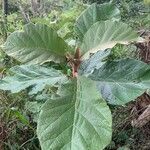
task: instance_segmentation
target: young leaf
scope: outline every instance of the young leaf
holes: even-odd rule
[[[93,80],[98,81],[98,88],[102,95],[104,99],[106,99],[109,103],[113,104],[122,105],[132,100],[133,100],[142,94],[148,89],[150,88],[150,66],[140,61],[132,59],[122,59],[124,60],[120,60],[106,63],[100,68],[94,71],[92,75],[88,76]]]
[[[41,111],[39,118],[37,130],[38,137],[42,148],[42,150],[50,150],[48,149],[57,150],[78,150],[76,149],[83,150],[100,150],[104,149],[106,145],[110,143],[111,137],[111,131],[112,121],[111,114],[109,108],[105,102],[100,96],[96,88],[95,82],[83,77],[79,77],[76,81],[76,79],[71,83],[66,85],[62,87],[62,96],[56,99],[52,99],[47,101],[44,105]]]
[[[47,85],[53,86],[57,84],[60,84],[67,81],[67,77],[60,72],[61,71],[56,70],[53,68],[47,69],[47,68],[36,65],[23,65],[19,66],[16,66],[10,69],[10,70],[13,74],[12,76],[8,76],[1,80],[0,85],[0,89],[5,90],[9,90],[13,93],[16,93],[29,87],[32,86],[32,91],[30,91],[30,94],[35,94],[40,91],[42,91],[45,87]]]
[[[11,111],[13,115],[13,116],[18,117],[16,118],[20,120],[19,121],[23,123],[25,125],[29,125],[30,123],[28,119],[19,111],[12,108]]]
[[[111,3],[105,3],[101,5],[99,5],[95,3],[93,4],[86,9],[77,20],[75,26],[75,31],[78,36],[80,40],[81,41],[82,41],[85,34],[90,28],[93,24],[99,21],[107,20],[112,19],[116,20],[120,20],[121,16],[120,18],[120,12],[118,8],[113,4]]]
[[[87,32],[84,37],[81,47],[82,55],[84,55],[83,58],[85,58],[89,57],[90,53],[94,53],[100,50],[105,50],[105,49],[114,47],[117,43],[123,44],[127,44],[130,42],[132,42],[138,40],[138,35],[126,24],[121,22],[111,21],[113,20],[106,20],[108,21],[103,21],[95,23]]]
[[[31,63],[38,64],[42,63],[46,61],[50,61],[61,62],[65,60],[65,56],[64,55],[68,49],[68,47],[64,40],[60,38],[54,30],[49,27],[45,25],[39,24],[33,25],[35,24],[29,23],[31,24],[27,24],[24,28],[24,31],[18,31],[11,34],[7,39],[4,45],[3,46],[4,51],[10,56],[13,57],[19,61],[23,63]]]

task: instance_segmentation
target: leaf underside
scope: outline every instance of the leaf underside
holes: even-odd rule
[[[111,114],[109,108],[100,96],[96,89],[95,82],[83,77],[79,77],[78,79],[73,81],[69,84],[62,87],[61,92],[62,90],[61,97],[54,99],[48,100],[44,105],[41,111],[38,124],[37,131],[38,136],[42,149],[43,150],[98,150],[102,150],[110,142],[111,138]]]
[[[46,85],[55,86],[62,83],[67,82],[67,77],[60,72],[61,71],[56,70],[53,68],[47,69],[47,68],[36,65],[22,65],[20,66],[16,66],[10,69],[10,70],[13,75],[5,77],[4,79],[0,81],[1,82],[0,89],[5,90],[9,90],[13,93],[16,93],[21,91],[27,88],[32,86],[32,89],[29,94],[35,94],[38,92],[42,91],[45,87]]]
[[[93,73],[94,69],[98,69],[106,63],[106,60],[105,60],[109,55],[111,51],[111,49],[106,49],[108,50],[99,51],[91,56],[90,58],[81,62],[80,67],[78,71],[80,75],[88,76],[89,74]]]
[[[137,60],[127,58],[127,59],[120,60],[106,63],[101,68],[97,69],[89,76],[92,80],[97,81],[97,86],[103,97],[105,99],[110,103],[113,104],[122,105],[132,100],[134,100],[148,89],[150,89],[150,69],[149,65]]]

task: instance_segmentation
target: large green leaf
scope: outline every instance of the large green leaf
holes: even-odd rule
[[[128,27],[128,25],[124,23],[120,22],[113,21],[111,20],[106,20],[108,21],[104,21],[98,22],[91,26],[91,27],[87,32],[84,37],[81,47],[82,54],[84,58],[89,57],[90,53],[94,53],[100,50],[105,50],[105,49],[114,47],[117,43],[123,44],[127,44],[130,42],[138,40],[138,35],[134,32],[132,28]]]
[[[115,20],[119,20],[120,18],[120,12],[118,8],[113,4],[111,3],[107,3],[100,5],[99,5],[95,3],[93,4],[86,9],[80,16],[77,20],[75,26],[75,31],[77,34],[80,40],[82,41],[83,38],[85,34],[93,24],[99,21],[112,19]]]
[[[56,70],[53,68],[47,69],[47,68],[36,65],[23,65],[21,66],[16,66],[10,69],[13,75],[5,77],[4,79],[0,81],[0,89],[5,90],[9,90],[13,93],[15,93],[20,92],[20,91],[32,86],[32,91],[30,91],[30,94],[35,94],[40,91],[42,91],[45,87],[47,85],[54,86],[54,85],[63,83],[67,81],[67,77],[60,72],[61,71]]]
[[[61,62],[65,60],[65,54],[68,49],[68,47],[64,40],[60,38],[54,30],[49,27],[45,25],[39,24],[33,25],[35,24],[29,23],[31,24],[27,24],[24,28],[24,31],[18,31],[11,34],[8,38],[6,42],[3,46],[4,51],[10,56],[13,57],[23,63],[33,63],[37,64],[42,63],[46,61],[50,61]]]
[[[100,96],[96,89],[95,82],[83,77],[79,77],[78,79],[67,85],[63,87],[61,95],[61,97],[54,99],[48,100],[44,105],[42,109],[40,114],[39,119],[37,130],[38,138],[39,138],[42,150],[102,150],[110,142],[111,138],[111,126],[112,122],[111,115],[109,108],[105,102]]]
[[[124,104],[132,100],[133,100],[142,94],[149,88],[150,88],[150,66],[140,61],[132,59],[125,59],[117,61],[109,62],[105,64],[100,68],[95,70],[92,75],[88,76],[93,80],[98,81],[98,88],[100,91],[104,99],[106,99],[109,103],[113,104],[117,104],[119,105]]]

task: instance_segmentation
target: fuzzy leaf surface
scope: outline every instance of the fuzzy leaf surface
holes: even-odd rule
[[[94,69],[98,69],[102,66],[103,66],[106,61],[105,60],[110,53],[112,51],[109,49],[103,51],[99,51],[91,56],[89,59],[83,61],[80,66],[79,70],[79,74],[82,75],[88,76],[89,74],[93,73]]]
[[[119,10],[114,4],[110,3],[106,3],[99,5],[95,3],[93,4],[86,9],[80,16],[77,20],[75,26],[75,31],[78,36],[80,40],[81,41],[82,41],[85,34],[90,28],[93,24],[99,21],[107,20],[112,19],[116,20],[120,20],[121,16],[120,18],[120,12]]]
[[[132,100],[134,100],[148,89],[150,88],[150,69],[149,65],[137,60],[131,59],[127,58],[129,59],[125,59],[106,63],[100,68],[95,70],[92,75],[89,76],[91,79],[97,81],[97,86],[103,97],[105,99],[110,103],[113,104],[122,105]]]
[[[68,45],[65,43],[63,39],[61,39],[53,29],[45,25],[39,24],[34,24],[30,23],[26,25],[25,25],[23,31],[17,31],[11,34],[7,39],[3,46],[3,50],[10,56],[14,58],[23,63],[41,64],[42,63],[48,61],[63,62],[65,59],[65,54],[68,49]]]
[[[131,42],[136,41],[138,40],[138,36],[136,32],[134,32],[132,28],[128,27],[128,25],[124,23],[120,22],[112,21],[113,20],[108,20],[106,21],[102,21],[98,22],[91,26],[91,27],[86,33],[84,36],[84,38],[81,46],[81,50],[83,57],[84,58],[88,58],[90,55],[90,53],[95,53],[100,50],[103,50],[114,47],[117,43],[122,44],[128,44]]]
[[[100,150],[104,149],[111,139],[111,130],[112,122],[111,113],[105,101],[101,97],[98,92],[96,88],[95,82],[91,80],[84,77],[78,77],[78,79],[73,80],[72,83],[66,85],[62,87],[60,97],[56,99],[52,99],[47,101],[42,108],[39,118],[37,130],[38,137],[42,148],[42,150],[51,150],[49,149],[56,150]]]
[[[16,93],[21,91],[27,88],[32,86],[32,91],[31,89],[30,94],[35,94],[40,91],[42,91],[45,87],[47,85],[53,86],[56,85],[63,83],[67,81],[67,77],[61,73],[61,71],[56,70],[53,68],[47,69],[47,68],[36,65],[22,65],[20,66],[16,66],[10,69],[10,73],[11,71],[12,75],[6,77],[2,80],[0,82],[0,89],[5,90],[9,90],[13,93]]]

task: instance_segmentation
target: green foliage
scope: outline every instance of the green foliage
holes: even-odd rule
[[[120,12],[114,5],[110,3],[106,3],[101,5],[98,5],[95,3],[93,4],[86,9],[80,16],[77,20],[75,25],[75,29],[76,33],[81,41],[83,40],[85,34],[93,24],[99,21],[103,21],[111,19],[116,20],[120,20]]]
[[[136,49],[137,49],[135,45],[133,44],[127,45],[117,44],[116,46],[112,48],[111,53],[112,54],[110,54],[108,59],[111,61],[112,60],[126,58],[135,58],[136,56]]]
[[[82,52],[83,50],[82,54],[84,58],[89,57],[90,53],[94,53],[100,50],[105,50],[105,49],[114,47],[117,43],[123,44],[127,44],[130,42],[136,41],[138,40],[138,36],[136,32],[132,31],[132,28],[128,27],[128,25],[124,23],[110,20],[106,20],[108,21],[101,21],[97,22],[91,26],[91,27],[86,33],[84,36],[83,41],[81,46]]]
[[[22,90],[32,86],[32,91],[30,91],[30,94],[35,94],[41,91],[45,88],[46,85],[55,86],[59,84],[61,84],[67,80],[67,79],[60,71],[53,69],[55,68],[50,68],[48,69],[40,66],[34,65],[23,65],[19,66],[16,66],[10,69],[10,70],[13,75],[14,76],[7,77],[3,79],[1,84],[0,89],[6,90],[10,90],[12,93],[16,93],[21,91]]]
[[[23,25],[24,25],[22,17],[17,13],[11,13],[13,14],[9,14],[7,17],[7,33],[9,34],[17,30],[21,30]]]
[[[0,91],[0,120],[1,126],[3,129],[2,123],[4,123],[5,135],[7,138],[7,140],[5,136],[2,140],[6,140],[5,141],[1,141],[1,143],[4,142],[4,149],[16,150],[19,149],[33,149],[39,147],[39,144],[35,133],[35,129],[34,129],[36,125],[31,120],[31,113],[29,116],[27,113],[25,107],[24,109],[24,105],[29,99],[29,97],[24,93],[11,94],[6,92]],[[25,142],[28,141],[27,143]]]
[[[129,19],[129,23],[132,24],[130,25],[137,29],[142,29],[149,30],[150,28],[150,14],[148,13],[146,13],[135,17],[130,20]]]
[[[2,14],[1,12],[0,15],[1,13],[0,20],[1,20],[0,23],[0,37],[3,37],[4,37],[5,34],[9,34],[8,35],[13,32],[17,30],[21,30],[23,25],[23,20],[21,16],[19,15],[17,14],[19,13],[14,13],[7,15],[7,23],[6,25]],[[3,42],[5,39],[3,38]]]
[[[27,101],[25,105],[25,109],[30,113],[28,114],[31,114],[33,118],[33,121],[36,122],[38,121],[39,114],[41,110],[41,106],[42,107],[44,102],[32,101]]]
[[[105,64],[107,59],[111,52],[111,49],[106,49],[108,50],[100,51],[99,51],[91,56],[90,58],[82,62],[79,69],[79,74],[82,75],[89,76],[87,75],[92,74],[95,69],[98,69]]]
[[[146,8],[147,10],[148,12],[148,8],[145,7],[142,1],[140,0],[120,0],[116,1],[116,6],[117,4],[120,9],[122,13],[121,12],[122,16],[122,19],[126,19],[125,20],[129,18],[129,17],[131,18],[135,16],[137,16],[145,12]]]
[[[63,39],[59,37],[55,31],[47,26],[46,25],[38,24],[35,25],[30,23],[31,24],[27,24],[24,28],[24,32],[15,32],[11,34],[8,38],[6,42],[3,46],[3,48],[8,55],[15,58],[21,62],[24,63],[33,63],[38,64],[43,63],[47,61],[51,61],[60,62],[64,61],[65,58],[64,57],[65,53],[67,52],[69,48]]]
[[[111,114],[109,109],[104,100],[100,97],[98,92],[96,88],[95,82],[83,77],[79,77],[71,83],[63,86],[60,90],[60,97],[55,99],[51,99],[46,102],[42,108],[39,119],[37,131],[41,145],[43,150],[52,149],[56,150],[59,149],[80,149],[84,150],[88,149],[92,150],[93,149],[101,150],[110,142],[111,136]],[[51,117],[48,116],[51,114]]]
[[[62,12],[61,15],[60,15],[58,20],[57,23],[53,24],[53,26],[56,30],[56,26],[58,30],[58,33],[62,38],[67,39],[72,38],[72,36],[74,33],[73,34],[74,28],[74,24],[76,20],[76,19],[84,9],[84,6],[80,5],[74,5],[76,6],[72,6],[74,7],[70,9]]]
[[[24,89],[29,89],[29,95],[40,94],[38,98],[44,100],[40,103],[37,102],[35,107],[30,103],[25,103],[28,108],[30,104],[34,108],[30,111],[34,113],[40,113],[39,118],[37,115],[37,133],[42,149],[45,150],[51,149],[56,150],[60,149],[71,150],[75,150],[79,149],[84,150],[102,150],[108,145],[111,139],[112,129],[112,117],[109,108],[103,98],[104,98],[112,104],[122,105],[136,98],[142,94],[148,89],[150,89],[150,67],[146,64],[134,59],[123,59],[115,61],[109,61],[109,56],[112,48],[117,44],[128,44],[134,41],[138,41],[138,36],[127,24],[120,22],[120,12],[113,4],[110,3],[98,6],[94,4],[85,10],[81,15],[75,24],[75,30],[78,36],[76,38],[80,43],[71,47],[64,41],[69,38],[75,40],[74,34],[73,32],[72,37],[68,36],[68,28],[65,24],[67,22],[60,24],[67,29],[63,35],[60,27],[56,32],[53,28],[46,25],[38,24],[35,25],[30,23],[25,26],[23,31],[18,31],[11,34],[8,38],[3,46],[3,49],[8,55],[13,57],[23,63],[28,63],[24,65],[16,66],[11,69],[12,73],[0,81],[0,88],[4,90],[9,90],[13,92],[18,92]],[[48,85],[53,94],[51,92],[44,95],[41,95]],[[16,116],[24,122],[24,118],[18,112]],[[52,65],[38,66],[46,62]],[[77,32],[82,30],[82,35]],[[72,74],[68,73],[71,68]],[[38,111],[32,110],[37,108]],[[74,48],[74,55],[72,48]],[[64,66],[68,63],[68,66]]]
[[[150,82],[149,78],[146,77],[150,75],[150,66],[140,61],[132,59],[123,59],[121,60],[109,62],[103,65],[101,68],[94,70],[93,74],[90,77],[91,79],[99,82],[98,85],[98,87],[102,94],[103,98],[110,102],[108,103],[122,105],[136,98],[140,95],[143,94],[145,90],[150,88],[150,86],[147,84],[150,84]]]
[[[81,4],[74,2],[72,2],[69,0],[69,4],[70,5],[65,5],[65,1],[64,3],[65,7],[64,5],[63,9],[57,9],[51,10],[51,12],[45,16],[41,18],[31,18],[31,21],[35,23],[40,23],[45,24],[51,27],[56,30],[60,37],[61,37],[66,40],[67,39],[71,39],[73,38],[74,30],[74,24],[76,20],[76,19],[80,14],[86,7],[81,2]],[[67,4],[68,4],[68,2],[66,2]]]
[[[115,5],[117,5],[121,12],[121,16],[123,21],[126,22],[128,22],[132,27],[137,29],[142,28],[142,29],[144,28],[149,30],[150,26],[149,24],[150,24],[149,14],[150,12],[149,5],[145,5],[144,2],[145,1],[139,0],[118,0],[114,2],[117,4]]]
[[[144,0],[144,4],[146,5],[150,5],[150,0]]]
[[[102,4],[100,3],[105,3],[111,1],[109,0],[84,0],[84,2],[91,3],[95,3],[96,2]]]

